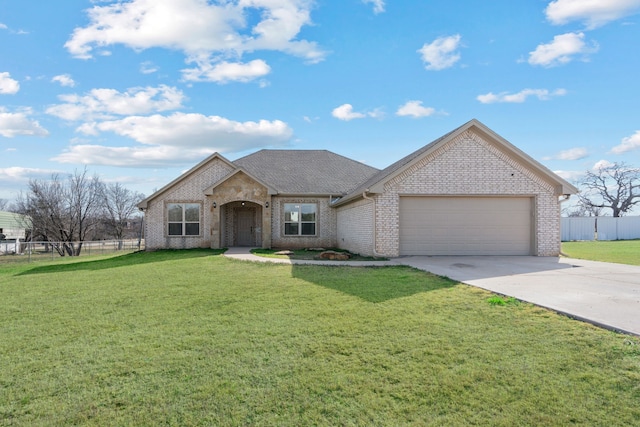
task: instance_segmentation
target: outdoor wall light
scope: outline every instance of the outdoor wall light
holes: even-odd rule
[[[245,206],[245,202],[244,201],[240,204],[243,206]]]
[[[217,204],[214,200],[213,205],[214,210],[217,206]]]

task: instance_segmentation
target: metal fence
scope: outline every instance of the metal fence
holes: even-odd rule
[[[88,256],[114,253],[118,252],[127,253],[145,249],[145,244],[144,239],[140,240],[136,239],[131,239],[127,240],[92,241],[78,242],[45,242],[37,241],[31,242],[17,241],[0,241],[0,264],[14,262],[30,262],[40,260],[47,260],[66,259],[70,258],[67,248],[71,247],[76,248],[81,244],[80,252],[78,256]]]
[[[630,216],[628,217],[570,217],[561,219],[561,241],[588,240],[623,240],[640,239],[640,216]]]

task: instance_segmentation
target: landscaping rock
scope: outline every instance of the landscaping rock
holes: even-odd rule
[[[275,252],[274,255],[293,255],[294,253],[293,251],[289,250],[283,250],[281,251]]]
[[[350,259],[350,255],[347,253],[333,251],[329,250],[330,251],[325,251],[319,254],[318,258],[328,260],[338,260],[342,261]]]

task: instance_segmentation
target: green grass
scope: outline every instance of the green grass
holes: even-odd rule
[[[590,260],[636,265],[640,265],[640,240],[626,240],[622,241],[592,241],[562,242],[562,252],[569,257],[574,258]]]
[[[0,267],[0,425],[161,425],[290,426],[313,425],[377,426],[398,425],[637,425],[640,419],[640,339],[609,332],[527,304],[491,305],[487,292],[406,267],[367,268],[276,265],[229,260],[210,250],[138,253],[103,259],[76,259],[64,264],[14,265]]]
[[[63,262],[74,257],[64,256],[60,256],[58,252],[53,250],[47,252],[42,250],[34,250],[30,255],[25,249],[25,253],[19,254],[4,254],[0,255],[0,268],[8,264],[59,261]],[[85,259],[98,256],[113,255],[117,256],[138,251],[137,247],[127,242],[127,245],[122,249],[118,251],[117,246],[111,244],[100,247],[85,246],[79,256]]]
[[[317,260],[321,251],[305,249],[299,249],[291,250],[292,254],[290,255],[276,255],[276,253],[282,251],[281,249],[269,249],[257,248],[250,251],[256,255],[269,258],[274,258],[302,260]],[[348,253],[350,256],[349,261],[384,261],[389,259],[387,258],[366,256],[350,253],[344,250],[333,248],[326,249],[332,251]]]

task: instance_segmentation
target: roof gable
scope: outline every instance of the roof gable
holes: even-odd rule
[[[215,160],[219,160],[235,170],[236,166],[217,152],[211,155],[172,181],[143,200],[137,205],[139,209],[146,209],[149,202],[184,181],[191,177],[204,167],[205,167]]]
[[[473,119],[396,162],[376,174],[334,204],[336,206],[357,198],[366,192],[375,193],[380,193],[384,191],[384,184],[406,171],[425,157],[439,149],[465,132],[470,131],[476,133],[482,138],[494,144],[498,149],[517,161],[546,181],[553,184],[558,195],[565,194],[574,194],[578,192],[576,188],[506,140],[477,120]]]

